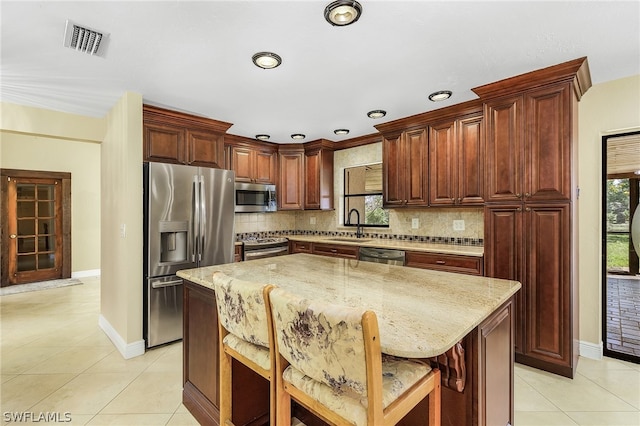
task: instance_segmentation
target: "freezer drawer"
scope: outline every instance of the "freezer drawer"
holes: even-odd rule
[[[148,348],[181,339],[183,331],[183,283],[182,279],[174,275],[165,277],[147,279],[147,334],[146,339]]]

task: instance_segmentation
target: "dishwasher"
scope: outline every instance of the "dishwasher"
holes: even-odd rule
[[[403,266],[405,261],[405,253],[403,250],[387,249],[377,248],[361,247],[359,250],[359,260],[380,263]]]

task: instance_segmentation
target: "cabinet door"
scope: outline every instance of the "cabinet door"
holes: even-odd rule
[[[321,151],[316,151],[314,152],[309,152],[305,153],[305,196],[304,209],[320,209],[320,178],[321,156]]]
[[[171,163],[183,163],[185,155],[184,132],[182,128],[152,123],[144,123],[144,161],[149,161]]]
[[[525,197],[526,201],[549,200],[570,200],[571,194],[572,137],[571,90],[569,83],[561,85],[549,87],[527,93],[525,97],[526,118],[525,155],[525,167],[528,172],[525,176]]]
[[[402,206],[405,202],[405,171],[404,150],[402,144],[402,136],[396,138],[383,140],[383,199],[385,207],[397,207]]]
[[[426,129],[418,129],[404,133],[404,146],[406,175],[405,176],[405,204],[408,206],[428,206],[428,178],[429,174],[428,167],[428,135]]]
[[[248,148],[232,146],[231,151],[231,159],[232,169],[235,173],[235,180],[238,182],[246,182],[250,183],[253,182],[254,156],[254,152]]]
[[[304,155],[301,151],[300,153],[282,153],[279,155],[280,177],[280,182],[278,188],[279,209],[283,210],[301,210],[303,207],[303,184],[304,174],[303,169]]]
[[[481,116],[476,116],[463,119],[457,121],[456,137],[457,177],[457,200],[458,204],[467,205],[480,205],[484,203],[484,183],[485,179],[484,170],[484,153],[483,120]]]
[[[524,126],[523,119],[523,98],[520,96],[489,101],[484,105],[484,117],[486,129],[486,174],[485,197],[486,202],[518,201],[522,198],[523,178],[523,130]]]
[[[570,279],[571,270],[570,259],[571,238],[570,207],[569,203],[553,204],[533,204],[525,204],[525,230],[528,242],[525,295],[526,299],[526,330],[525,355],[559,366],[572,367],[572,307]]]
[[[224,144],[223,135],[210,132],[187,130],[186,139],[187,137],[187,163],[195,166],[199,166],[215,168],[224,168]]]
[[[524,257],[524,244],[522,212],[521,204],[487,206],[484,211],[485,225],[484,272],[487,277],[506,279],[520,281],[522,285],[521,289],[515,296],[514,300],[515,308],[514,312],[515,320],[515,352],[523,353],[525,306],[525,290],[528,284],[523,279]]]
[[[256,183],[275,184],[276,182],[276,156],[274,152],[272,152],[257,150],[255,153],[255,169],[254,178]]]
[[[429,130],[429,187],[430,197],[429,201],[430,205],[455,205],[458,201],[457,180],[456,135],[456,129],[453,121],[431,126]]]

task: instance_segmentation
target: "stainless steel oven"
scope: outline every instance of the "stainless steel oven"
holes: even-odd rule
[[[289,254],[288,238],[273,237],[275,238],[262,238],[248,239],[244,241],[244,260],[246,261],[264,258],[284,255]]]
[[[272,212],[277,210],[276,186],[271,184],[259,184],[235,182],[235,212]]]

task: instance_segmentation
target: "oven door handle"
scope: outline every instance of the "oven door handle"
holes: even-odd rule
[[[250,250],[249,251],[245,250],[245,259],[250,259],[248,258],[254,259],[276,255],[280,253],[288,253],[288,246],[278,247],[270,249]]]

